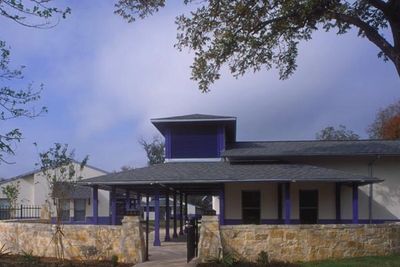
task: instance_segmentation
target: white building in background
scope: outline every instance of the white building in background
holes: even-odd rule
[[[19,189],[19,195],[17,201],[17,208],[21,205],[26,206],[32,206],[39,207],[43,210],[52,205],[52,201],[47,179],[41,171],[42,170],[35,170],[12,178],[0,181],[0,206],[9,206],[8,200],[1,189],[10,184],[18,185]],[[93,202],[92,195],[92,189],[88,187],[78,186],[64,201],[63,207],[63,212],[62,216],[65,223],[91,223],[92,217],[92,209]],[[109,191],[99,190],[98,193],[99,223],[108,224],[109,220]],[[79,173],[83,180],[86,179],[107,174],[107,172],[92,166],[86,165]],[[79,169],[79,163],[74,163],[77,169]],[[54,218],[54,213],[50,215]]]

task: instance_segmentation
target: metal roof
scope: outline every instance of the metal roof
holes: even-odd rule
[[[365,140],[343,141],[314,141],[276,141],[254,142],[236,142],[228,145],[226,149],[221,155],[225,157],[274,157],[297,156],[342,156],[365,155],[400,155],[400,140]]]
[[[337,170],[308,165],[296,164],[268,163],[238,164],[232,164],[228,162],[177,162],[173,163],[167,163],[150,166],[117,173],[113,173],[80,181],[80,184],[93,185],[136,185],[167,184],[187,184],[245,182],[263,182],[292,181],[311,181],[334,182],[349,182],[372,183],[383,181],[376,178],[353,174]]]
[[[203,114],[188,114],[190,115],[177,116],[161,118],[157,118],[151,119],[151,122],[180,122],[209,121],[230,121],[235,120],[236,122],[236,117],[230,116],[209,115]]]

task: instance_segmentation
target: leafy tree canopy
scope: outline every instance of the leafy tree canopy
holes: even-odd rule
[[[143,139],[139,140],[139,144],[141,144],[145,151],[148,159],[148,165],[152,165],[162,163],[165,161],[165,148],[164,143],[161,138],[162,137],[156,136],[151,140],[153,141],[149,142]]]
[[[368,127],[367,131],[369,134],[370,138],[377,139],[400,139],[400,101],[396,101],[398,102],[392,104],[385,108],[379,110],[373,123]]]
[[[299,42],[310,40],[313,32],[321,28],[327,31],[334,30],[339,34],[345,34],[352,28],[357,28],[359,37],[364,37],[377,46],[380,51],[378,55],[386,61],[391,60],[400,76],[400,0],[357,0],[353,1],[337,0],[274,0],[268,1],[234,0],[230,1],[214,0],[197,1],[193,0],[184,0],[185,4],[194,6],[194,10],[190,14],[178,16],[176,20],[178,27],[178,41],[176,45],[178,49],[189,48],[196,52],[192,67],[192,78],[198,82],[200,90],[208,91],[211,84],[220,77],[220,68],[227,63],[232,74],[237,77],[250,70],[258,71],[262,68],[270,69],[275,68],[279,70],[280,79],[287,79],[297,68],[296,62]],[[118,0],[115,12],[131,23],[137,18],[143,18],[156,12],[165,5],[166,0]],[[392,38],[385,38],[384,33],[389,33]]]
[[[349,130],[343,125],[339,125],[339,127],[335,128],[331,126],[325,128],[316,134],[316,139],[319,140],[357,140],[361,137],[360,136],[352,131],[353,130]]]
[[[6,197],[9,203],[12,208],[16,207],[17,202],[19,194],[20,194],[20,182],[18,181],[14,182],[8,183],[6,185],[2,187],[2,192]]]
[[[23,79],[23,70],[24,66],[14,68],[10,66],[10,48],[5,41],[0,39],[0,126],[1,130],[0,135],[0,162],[6,162],[4,155],[14,155],[15,143],[22,139],[22,132],[18,129],[5,130],[4,122],[8,120],[23,117],[33,118],[48,110],[44,107],[37,110],[34,108],[33,103],[40,99],[40,94],[43,87],[42,85],[35,89],[31,83],[25,88],[17,88],[10,86],[12,82]],[[60,17],[65,18],[70,11],[70,8],[60,9],[52,6],[49,0],[0,0],[0,16],[4,18],[26,27],[39,28],[47,28],[54,27],[58,22]]]

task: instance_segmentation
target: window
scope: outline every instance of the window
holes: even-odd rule
[[[86,211],[86,200],[84,199],[75,199],[74,202],[74,221],[85,221]]]
[[[68,199],[61,199],[63,200],[58,200],[60,201],[61,213],[61,220],[64,221],[69,221],[70,219],[70,200]]]
[[[318,190],[300,190],[299,195],[299,203],[300,219],[300,223],[303,224],[316,224],[318,220]]]
[[[10,207],[8,199],[2,198],[0,198],[0,220],[9,219],[11,218]]]
[[[243,224],[260,224],[260,192],[258,191],[242,191],[242,218]]]

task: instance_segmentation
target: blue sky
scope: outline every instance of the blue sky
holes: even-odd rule
[[[238,116],[238,140],[295,140],[314,139],[316,132],[326,126],[343,124],[366,138],[365,128],[372,122],[378,109],[396,101],[400,96],[400,79],[391,63],[385,63],[375,55],[378,51],[373,44],[356,36],[355,32],[337,37],[334,33],[316,32],[312,41],[301,43],[298,60],[298,70],[289,80],[279,81],[276,71],[251,72],[238,79],[233,78],[227,71],[223,71],[223,77],[213,85],[211,93],[201,93],[194,82],[190,80],[190,66],[193,54],[188,51],[179,52],[173,46],[176,41],[175,16],[185,11],[185,6],[168,6],[155,16],[129,24],[114,14],[112,1],[79,1],[66,1],[73,13],[54,28],[46,30],[28,29],[1,18],[0,39],[6,40],[12,51],[12,65],[27,65],[24,83],[45,84],[40,104],[49,108],[49,113],[33,120],[21,119],[6,122],[1,128],[21,128],[25,139],[16,146],[16,156],[7,159],[16,163],[10,165],[0,164],[0,177],[10,177],[33,169],[38,161],[38,151],[32,144],[38,142],[39,151],[46,150],[55,142],[68,143],[70,147],[76,149],[77,159],[89,154],[89,164],[109,171],[117,170],[124,165],[138,167],[146,165],[146,157],[137,140],[142,137],[149,139],[158,132],[150,123],[150,118],[195,113]]]

